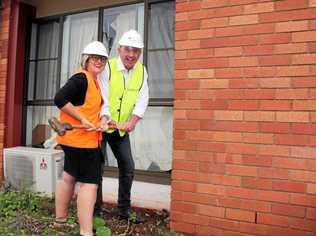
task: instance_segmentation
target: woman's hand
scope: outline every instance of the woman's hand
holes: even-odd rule
[[[96,130],[96,129],[95,125],[94,125],[85,118],[83,118],[80,120],[82,125],[86,128],[87,131],[91,131]]]

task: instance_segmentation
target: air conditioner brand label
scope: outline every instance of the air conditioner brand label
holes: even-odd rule
[[[47,163],[44,158],[41,160],[40,167],[41,170],[46,170],[47,168]]]

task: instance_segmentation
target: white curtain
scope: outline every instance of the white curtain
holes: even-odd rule
[[[64,22],[63,29],[63,35],[62,56],[61,73],[61,77],[60,86],[63,86],[73,73],[77,72],[80,66],[81,58],[81,53],[83,49],[89,42],[97,40],[98,30],[98,11],[87,12],[78,14],[70,15],[66,17]]]
[[[104,43],[109,50],[109,54],[111,58],[117,56],[117,52],[118,42],[123,33],[131,29],[136,29],[143,37],[144,31],[144,4],[133,4],[135,5],[124,6],[107,9],[104,10],[104,20],[103,29],[104,35],[103,39]],[[142,57],[140,59],[142,62]]]

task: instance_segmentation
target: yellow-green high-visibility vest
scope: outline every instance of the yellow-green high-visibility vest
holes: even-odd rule
[[[109,108],[112,120],[121,123],[128,121],[131,115],[135,105],[138,95],[143,83],[144,77],[144,69],[143,65],[139,62],[135,63],[134,70],[127,84],[125,84],[125,80],[122,72],[118,70],[117,65],[117,58],[108,60],[110,71],[109,94]],[[120,136],[123,136],[126,132],[120,131]],[[109,134],[115,130],[108,130]]]

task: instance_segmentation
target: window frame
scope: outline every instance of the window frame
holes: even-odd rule
[[[100,7],[68,12],[51,16],[43,17],[32,20],[32,25],[35,24],[39,25],[57,21],[59,24],[59,34],[58,41],[59,39],[57,58],[57,66],[56,91],[60,88],[61,74],[61,61],[62,51],[63,29],[63,24],[66,16],[88,12],[97,10],[99,12],[98,17],[99,22],[98,25],[98,40],[103,42],[103,22],[104,10],[111,8],[142,3],[144,4],[144,40],[143,59],[143,63],[147,68],[148,52],[148,24],[151,5],[164,2],[175,2],[175,0],[145,0],[143,1],[133,1],[122,3],[113,4],[109,6]],[[27,109],[31,106],[54,106],[54,99],[34,99],[36,94],[36,70],[38,59],[38,51],[39,41],[38,39],[39,35],[37,30],[35,46],[36,54],[36,60],[32,60],[30,57],[31,47],[27,47],[25,67],[25,82],[23,100],[23,127],[26,127],[27,119]],[[149,106],[169,107],[173,107],[174,98],[149,98]],[[28,99],[29,71],[31,62],[35,62],[35,70],[33,99]],[[148,172],[148,176],[152,176],[152,174],[158,172],[145,170],[136,170],[137,173],[146,176]],[[170,171],[163,171],[159,173],[165,173],[166,179],[165,183],[169,183],[170,177]],[[25,146],[26,140],[26,129],[22,129],[22,142]],[[27,44],[31,46],[31,33],[29,33],[27,39]],[[105,167],[106,170],[112,170],[117,169],[116,167]],[[173,44],[173,47],[167,49],[175,49]]]

